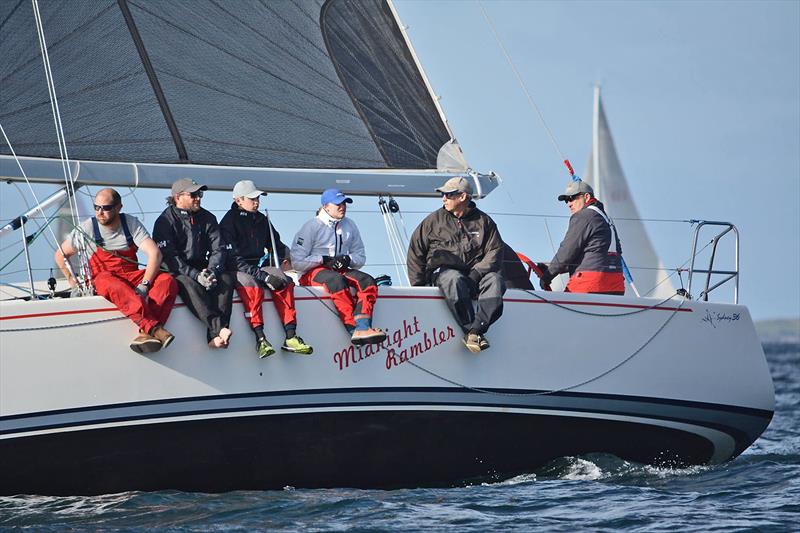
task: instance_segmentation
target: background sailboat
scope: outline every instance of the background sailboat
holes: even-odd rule
[[[593,187],[596,195],[604,204],[606,211],[613,220],[619,232],[625,260],[633,276],[635,285],[640,295],[658,298],[667,298],[676,293],[663,262],[658,256],[641,219],[620,163],[602,104],[600,93],[600,86],[596,86],[594,92],[594,101],[592,131],[592,148],[583,179]],[[633,295],[631,287],[626,283],[626,294]]]

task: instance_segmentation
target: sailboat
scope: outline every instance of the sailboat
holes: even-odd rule
[[[136,327],[101,297],[62,298],[56,293],[0,301],[0,494],[93,494],[135,490],[219,491],[292,487],[401,487],[454,485],[527,473],[562,456],[604,452],[647,464],[717,464],[735,458],[759,437],[774,415],[774,391],[766,361],[746,306],[675,295],[667,299],[508,290],[503,318],[491,330],[492,349],[477,356],[465,351],[456,325],[435,287],[381,286],[374,322],[390,335],[382,345],[353,347],[326,294],[310,287],[295,288],[300,320],[315,327],[302,334],[316,348],[312,358],[282,354],[260,361],[244,335],[235,336],[224,354],[209,349],[195,319],[178,304],[167,325],[178,338],[168,349],[148,357],[131,352],[125,342]],[[0,121],[9,141],[0,150],[1,179],[65,185],[39,206],[53,206],[73,196],[75,187],[90,185],[165,189],[177,178],[190,176],[214,190],[229,190],[235,181],[248,178],[267,191],[316,194],[330,186],[354,195],[429,196],[447,177],[467,176],[480,198],[499,186],[498,176],[469,169],[390,1],[254,2],[87,0],[68,2],[0,3]],[[234,301],[232,330],[247,330],[239,302]],[[30,212],[10,222],[0,232],[14,235]],[[280,329],[277,317],[267,311],[267,332]]]
[[[606,211],[614,222],[623,242],[623,255],[632,274],[634,285],[627,284],[626,291],[638,290],[639,295],[663,299],[675,294],[676,290],[663,263],[657,254],[639,214],[618,157],[601,99],[600,86],[595,86],[594,93],[592,132],[592,147],[584,177],[593,188],[596,196],[602,200]]]

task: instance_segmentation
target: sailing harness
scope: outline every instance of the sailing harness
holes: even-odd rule
[[[609,226],[611,229],[616,249],[616,253],[609,251],[608,255],[617,255],[620,260],[623,275],[625,279],[630,285],[637,297],[641,297],[634,284],[634,281],[625,261],[622,252],[621,244],[616,227],[609,217],[604,212],[604,211],[595,205],[586,205],[586,209],[590,209],[599,214]],[[611,244],[609,244],[609,249],[610,251]]]

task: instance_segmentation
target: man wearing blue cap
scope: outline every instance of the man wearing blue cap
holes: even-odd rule
[[[365,250],[358,228],[352,220],[346,217],[346,206],[353,201],[338,189],[326,189],[321,196],[321,207],[314,218],[305,223],[294,238],[290,254],[293,267],[302,274],[300,281],[301,285],[324,287],[331,297],[340,318],[351,337],[353,345],[376,344],[386,339],[386,335],[382,330],[372,327],[372,315],[378,291],[375,281],[371,276],[359,270],[366,262]],[[356,292],[355,299],[350,290],[351,286]]]

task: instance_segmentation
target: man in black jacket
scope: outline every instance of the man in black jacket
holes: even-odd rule
[[[490,325],[502,316],[503,306],[502,297],[506,289],[502,273],[503,243],[494,220],[478,209],[471,199],[472,189],[466,178],[456,177],[449,180],[437,190],[442,196],[443,208],[432,213],[421,222],[411,237],[407,258],[407,267],[411,284],[415,286],[435,285],[440,288],[451,311],[465,334],[463,343],[474,354],[491,346],[484,336]],[[472,301],[476,297],[478,309],[473,309]]]
[[[226,255],[218,224],[215,216],[201,207],[201,199],[207,187],[187,178],[176,180],[172,186],[171,195],[167,200],[168,205],[154,224],[153,237],[163,254],[163,263],[178,283],[180,296],[190,311],[206,325],[209,348],[227,348],[232,332],[229,328],[234,284],[235,280],[232,274],[225,271]]]
[[[297,324],[293,281],[282,271],[291,269],[288,249],[266,215],[259,212],[260,196],[266,196],[265,192],[257,189],[252,181],[244,180],[236,183],[233,190],[234,202],[219,224],[227,251],[227,269],[235,273],[237,292],[242,300],[246,318],[250,323],[256,338],[256,351],[261,358],[274,354],[275,350],[264,334],[262,303],[264,295],[264,287],[270,289],[274,305],[285,331],[285,340],[281,348],[285,351],[306,355],[313,353],[313,348],[296,335]]]

